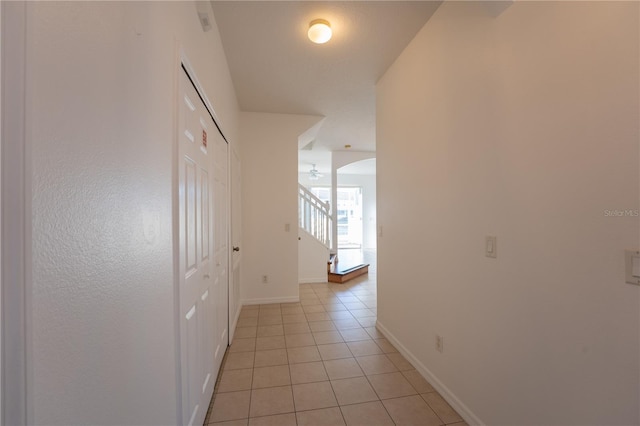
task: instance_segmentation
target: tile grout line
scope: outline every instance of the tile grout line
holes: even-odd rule
[[[254,353],[252,366],[252,370],[250,386],[249,393],[249,402],[247,416],[247,425],[249,424],[249,420],[251,415],[251,407],[253,396],[253,386],[255,370],[255,355],[256,351],[254,346]],[[256,332],[256,336],[255,340],[257,346],[257,330]],[[259,311],[258,313],[258,319],[259,317]]]
[[[325,362],[326,361],[322,360],[323,369],[324,369],[328,379],[334,395],[334,397],[338,406],[338,409],[342,418],[344,424],[347,425],[347,422],[341,407],[340,402],[339,402],[332,382],[328,372],[326,368]],[[335,328],[337,329],[336,330],[341,337],[344,342],[344,337],[337,328],[336,324],[333,321],[333,317],[331,321]],[[347,344],[347,347],[350,353],[352,353],[351,352]],[[324,308],[326,312],[326,309],[323,304],[323,308]]]
[[[343,341],[337,343],[344,343],[351,357],[347,357],[353,359],[357,362],[357,358],[348,343],[358,343],[362,340],[346,341],[342,333],[351,330],[363,329],[367,334],[368,338],[366,341],[373,341],[375,345],[382,353],[372,355],[384,355],[385,359],[391,362],[404,379],[408,381],[402,370],[398,369],[394,362],[390,358],[388,353],[382,348],[377,334],[373,335],[366,328],[375,328],[375,325],[371,325],[367,319],[377,317],[377,302],[375,308],[373,308],[363,301],[361,297],[351,291],[353,287],[347,287],[339,288],[327,286],[321,288],[305,287],[305,291],[311,289],[313,294],[307,292],[306,296],[316,296],[314,297],[308,297],[307,300],[313,300],[307,305],[298,304],[302,309],[308,330],[315,345],[307,345],[315,347],[318,352],[320,344],[310,326],[310,322],[318,322],[316,321],[310,321],[306,314],[315,313],[323,313],[330,317],[328,320],[324,319],[319,321],[329,321],[335,328],[335,330],[329,330],[317,331],[314,333],[328,332],[328,331],[336,333]],[[334,317],[329,314],[332,312],[346,312],[357,322],[358,326],[351,328],[338,328],[336,323]],[[279,315],[282,322],[283,332],[283,337],[285,341],[285,349],[287,353],[287,362],[289,375],[291,386],[292,398],[294,406],[294,414],[298,422],[297,409],[293,395],[292,368],[295,365],[290,362],[288,355],[288,347],[286,341],[287,334],[284,333],[284,320],[282,310]],[[337,406],[340,410],[344,422],[347,423],[343,413],[334,388],[333,383],[328,373],[325,362],[330,360],[325,360],[321,357],[319,358],[322,363],[323,370],[330,384],[334,398],[336,399]],[[363,306],[347,307],[339,296],[344,298],[351,297],[355,297]],[[422,396],[411,382],[409,382],[410,386],[416,393],[436,415],[440,422],[446,424],[433,408]],[[367,287],[363,287],[364,291],[359,291],[363,298],[370,300],[377,297],[377,294],[369,291]],[[357,318],[352,311],[366,309],[371,313],[374,313],[374,316]],[[304,306],[322,306],[322,312],[305,312]],[[365,379],[374,392],[377,397],[379,402],[383,401],[378,393],[372,385],[368,374],[364,374]],[[339,305],[345,310],[337,311],[330,311],[327,309],[332,309],[331,305]],[[254,352],[254,367],[252,371],[252,389],[255,378],[255,359],[256,355]],[[385,410],[393,422],[395,422],[386,408],[383,403]],[[314,361],[306,361],[308,362],[296,364],[304,364],[311,363]],[[368,327],[359,320],[363,320]],[[353,404],[344,404],[345,406],[358,404]],[[313,308],[309,310],[316,310],[319,308]],[[327,295],[331,291],[331,296]],[[353,301],[345,303],[355,303]],[[340,360],[346,358],[336,358]],[[308,382],[312,384],[318,382]],[[293,333],[297,335],[302,333]],[[401,397],[387,399],[396,399]],[[257,335],[255,338],[257,343]],[[281,308],[281,304],[278,304]]]

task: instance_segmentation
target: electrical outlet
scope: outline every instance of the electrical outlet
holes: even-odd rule
[[[443,353],[443,344],[444,344],[442,336],[436,335],[436,350],[442,353]]]
[[[268,275],[263,275],[262,278],[262,282],[263,284],[267,284],[268,282]]]

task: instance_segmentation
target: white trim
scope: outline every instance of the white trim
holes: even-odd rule
[[[240,310],[238,307],[240,301],[234,300],[232,305],[234,283],[233,252],[232,227],[232,176],[231,165],[232,147],[229,140],[225,139],[227,146],[227,156],[226,160],[227,170],[227,183],[226,187],[227,209],[226,213],[227,223],[227,233],[226,237],[227,241],[227,327],[227,347],[231,345],[232,338],[234,333],[231,331],[235,329],[235,323]],[[223,138],[232,136],[223,134]],[[236,311],[234,314],[231,311],[233,307]],[[234,323],[234,329],[231,328],[232,321]],[[232,316],[236,316],[236,320],[232,320]],[[219,127],[219,128],[222,133],[222,127]],[[216,113],[212,109],[212,114]],[[217,126],[222,126],[219,122]]]
[[[1,420],[2,424],[21,425],[31,423],[29,395],[31,374],[29,358],[30,326],[28,314],[30,286],[30,228],[31,222],[30,207],[30,160],[26,121],[26,32],[27,2],[1,2],[2,12],[2,40],[12,41],[2,44],[2,136],[1,140],[2,160],[2,180],[1,197],[2,219],[1,227],[2,259],[2,346],[4,351],[2,359],[3,416]]]
[[[235,186],[241,183],[234,180],[234,172],[232,156],[235,156],[238,160],[238,168],[241,169],[240,157],[237,145],[237,141],[231,136],[229,140],[228,161],[228,174],[229,178],[228,185],[228,192],[229,196],[228,201],[229,213],[228,211],[229,225],[229,298],[231,300],[232,293],[234,293],[236,284],[236,270],[240,273],[242,258],[242,252],[238,252],[237,259],[235,258],[233,249],[236,243],[234,240],[234,226],[239,220],[241,230],[241,203],[240,206],[240,212],[235,212],[233,208]],[[235,333],[235,329],[242,307],[242,301],[240,298],[240,288],[238,288],[238,293],[237,297],[234,296],[234,301],[235,313],[229,313],[229,323],[230,327],[229,338],[229,344],[231,344]],[[238,240],[238,247],[242,247],[241,234]],[[241,197],[241,187],[239,192]],[[240,287],[239,281],[237,286]]]
[[[238,307],[235,314],[235,317],[229,326],[229,344],[230,346],[232,342],[235,334],[235,330],[240,316],[242,306],[239,300],[238,302]]]
[[[299,296],[293,296],[289,297],[280,297],[264,298],[246,299],[242,300],[242,306],[249,305],[267,304],[280,303],[297,303],[300,301]]]
[[[4,376],[2,367],[2,353],[3,349],[2,340],[2,328],[3,330],[2,321],[2,262],[0,262],[0,425],[4,425],[3,416],[3,401],[2,394],[3,396]],[[2,135],[2,105],[3,101],[2,92],[3,94],[2,85],[3,87],[2,78],[2,54],[0,53],[0,135]],[[2,53],[4,43],[2,41],[7,39],[2,37],[2,18],[3,14],[2,12],[4,8],[0,4],[0,51]],[[2,188],[2,150],[0,147],[0,188]],[[0,207],[0,225],[2,222],[2,210]],[[2,259],[2,244],[0,244],[0,259]]]
[[[376,327],[421,374],[440,394],[460,415],[469,425],[486,425],[447,387],[423,364],[381,323],[377,320]]]
[[[325,285],[328,281],[327,282],[327,277],[325,274],[325,276],[313,278],[307,278],[299,279],[299,284],[316,284],[316,283],[320,284],[324,283]]]
[[[180,60],[180,66],[184,66],[187,71],[187,73],[191,79],[194,86],[204,102],[206,106],[220,130],[223,136],[223,137],[227,138],[219,119],[212,104],[207,96],[203,86],[197,77],[195,70],[188,59],[185,51],[182,45],[179,50]]]
[[[173,118],[172,162],[171,166],[172,172],[172,186],[171,190],[172,198],[172,233],[173,255],[174,287],[174,344],[175,370],[176,404],[176,424],[182,424],[182,387],[181,344],[180,325],[180,257],[180,226],[179,222],[180,218],[179,185],[179,167],[178,163],[179,155],[179,122],[179,111],[178,107],[179,103],[179,82],[182,60],[182,50],[180,46],[180,42],[174,38],[174,62],[172,79],[174,84],[172,100]]]

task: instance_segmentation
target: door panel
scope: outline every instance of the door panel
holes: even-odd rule
[[[198,357],[199,353],[198,342],[198,320],[199,318],[197,306],[194,304],[185,316],[187,341],[186,347],[187,355],[186,373],[188,380],[187,395],[188,401],[196,401],[196,403],[188,407],[189,411],[189,424],[192,424],[198,414],[200,406],[198,402],[198,393],[197,384],[200,373],[198,366]]]
[[[209,261],[210,239],[210,215],[209,208],[210,210],[209,197],[209,175],[207,171],[203,169],[200,174],[201,178],[201,194],[202,226],[202,231],[200,234],[201,239],[202,255],[201,261]]]
[[[186,278],[197,270],[196,258],[197,254],[196,222],[197,218],[196,197],[196,166],[193,160],[186,156],[184,157],[185,173],[185,178],[184,187],[186,194],[185,217],[186,215],[186,231],[185,252]]]

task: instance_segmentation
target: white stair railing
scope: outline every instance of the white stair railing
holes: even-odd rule
[[[331,221],[330,206],[328,202],[324,202],[317,197],[301,184],[299,184],[299,226],[313,236],[319,241],[329,248],[331,247]]]

